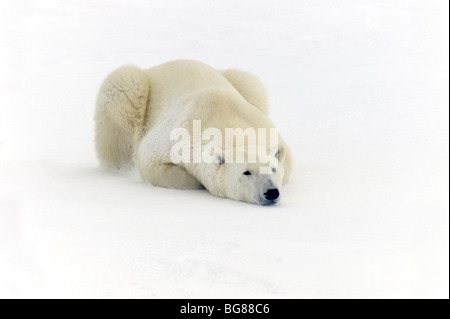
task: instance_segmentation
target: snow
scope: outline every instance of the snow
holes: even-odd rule
[[[449,298],[449,225],[448,5],[447,1],[296,0],[214,1],[198,0],[106,1],[9,0],[0,2],[0,297],[132,298]],[[145,68],[178,58],[198,59],[218,68],[240,68],[257,74],[268,87],[272,117],[295,153],[296,167],[292,181],[285,187],[281,204],[273,207],[261,207],[213,197],[205,191],[181,191],[156,188],[143,183],[136,172],[114,172],[98,167],[93,145],[93,115],[96,93],[103,78],[116,67],[130,63]]]

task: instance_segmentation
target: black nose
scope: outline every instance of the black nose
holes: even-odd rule
[[[277,189],[269,189],[264,195],[264,197],[268,200],[275,200],[279,198],[279,190]]]

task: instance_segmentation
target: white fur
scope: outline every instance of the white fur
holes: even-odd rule
[[[175,141],[170,141],[170,132],[175,128],[185,128],[192,133],[192,120],[201,120],[203,128],[214,127],[219,129],[225,137],[225,128],[274,128],[273,124],[267,116],[267,97],[264,87],[256,77],[248,73],[236,70],[219,71],[197,61],[178,60],[144,70],[131,66],[119,68],[106,78],[98,95],[96,114],[96,148],[99,159],[104,166],[119,168],[136,163],[144,180],[156,186],[181,189],[196,189],[206,187],[213,195],[259,204],[265,204],[263,194],[269,187],[281,189],[282,184],[288,181],[292,167],[291,151],[279,136],[279,143],[281,148],[280,163],[276,174],[268,175],[258,175],[259,164],[214,163],[210,164],[203,163],[175,164],[170,161],[170,150]],[[246,177],[243,172],[250,169],[255,173]]]

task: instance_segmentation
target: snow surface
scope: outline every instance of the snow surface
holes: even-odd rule
[[[32,297],[245,298],[396,298],[449,298],[449,222],[448,5],[447,1],[304,0],[206,1],[111,1],[1,0],[0,6],[0,297]],[[274,207],[260,207],[213,197],[205,191],[179,191],[152,187],[141,182],[137,172],[113,172],[98,167],[93,146],[93,113],[97,89],[104,77],[116,67],[131,63],[145,68],[178,58],[198,59],[218,68],[239,68],[256,73],[269,88],[271,115],[295,153],[296,167],[292,182],[285,187],[282,202]]]

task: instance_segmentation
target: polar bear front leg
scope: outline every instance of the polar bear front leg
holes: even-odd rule
[[[177,189],[204,189],[203,185],[193,176],[187,172],[184,168],[170,162],[166,148],[154,142],[155,140],[147,137],[147,141],[144,141],[140,146],[136,155],[136,162],[142,177],[145,181],[155,186]]]
[[[144,165],[139,165],[140,172],[142,177],[146,182],[150,183],[155,186],[170,188],[175,189],[204,189],[203,185],[194,177],[188,173],[185,169],[177,165],[170,163],[153,163],[149,162]]]
[[[183,167],[172,162],[170,156],[172,145],[170,138],[170,133],[166,125],[160,125],[147,132],[147,133],[142,139],[135,153],[136,164],[140,171],[143,180],[155,186],[177,189],[204,189],[203,185]]]

